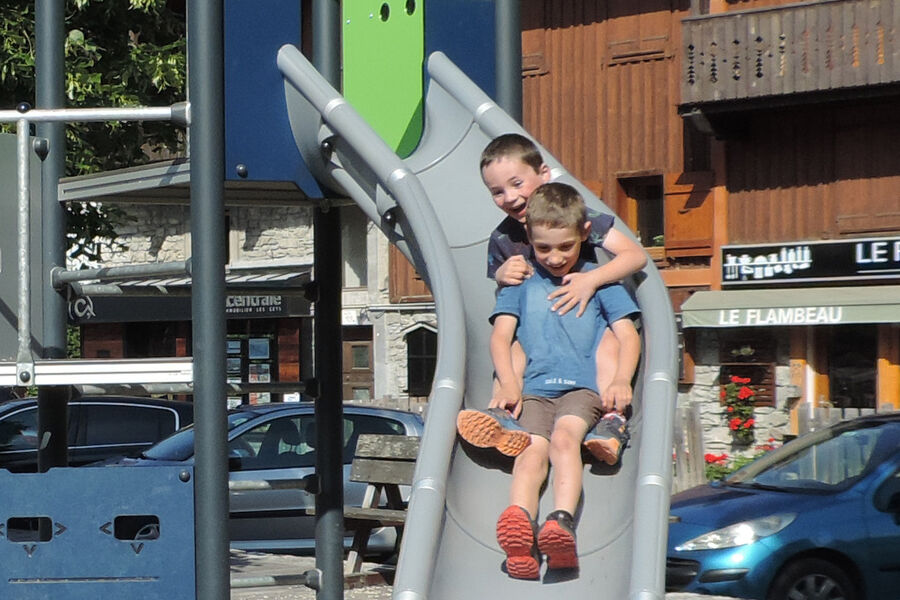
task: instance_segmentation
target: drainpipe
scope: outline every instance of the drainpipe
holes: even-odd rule
[[[520,0],[495,0],[495,71],[497,104],[520,124],[522,121],[522,58],[521,35]]]

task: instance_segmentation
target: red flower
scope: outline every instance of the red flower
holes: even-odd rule
[[[751,418],[744,422],[743,427],[747,429],[754,427],[755,421],[753,418]]]
[[[724,388],[720,390],[720,397],[723,401],[726,397],[726,391]]]
[[[737,395],[738,399],[745,400],[754,396],[754,391],[750,388],[746,386],[742,386],[739,391]]]
[[[728,460],[728,455],[724,453],[719,455],[717,455],[710,453],[704,455],[705,462],[709,464],[723,464]]]
[[[740,428],[742,423],[742,420],[738,417],[734,417],[736,418],[732,418],[729,422],[729,428],[732,430],[736,430]]]
[[[734,407],[732,406],[728,406],[726,409],[726,410],[728,413],[732,413],[734,411]]]
[[[734,384],[741,383],[740,378],[741,380],[741,378],[735,375],[731,375],[730,378],[731,383],[736,383]]]

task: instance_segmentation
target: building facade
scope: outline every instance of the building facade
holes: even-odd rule
[[[733,375],[754,389],[756,443],[797,431],[798,421],[815,405],[864,410],[900,406],[900,299],[897,244],[900,227],[900,154],[896,150],[900,121],[896,114],[900,77],[895,19],[900,3],[857,0],[795,3],[775,0],[661,0],[557,3],[537,0],[522,3],[524,125],[568,168],[597,192],[639,238],[662,273],[681,323],[684,346],[679,403],[701,403],[708,448],[728,448],[735,442],[722,393]]]

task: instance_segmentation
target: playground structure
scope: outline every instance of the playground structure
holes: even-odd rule
[[[493,302],[493,284],[483,276],[487,236],[499,217],[486,197],[477,169],[477,157],[488,140],[501,133],[523,130],[442,53],[431,54],[427,62],[428,92],[420,109],[425,118],[420,141],[403,160],[333,87],[327,64],[310,65],[294,44],[278,44],[277,69],[284,82],[280,95],[264,98],[282,109],[303,164],[313,176],[292,179],[312,198],[324,197],[317,210],[316,261],[334,261],[334,211],[327,212],[329,195],[349,196],[414,264],[434,294],[440,326],[438,360],[393,596],[401,600],[512,592],[524,598],[542,598],[559,590],[578,597],[661,599],[671,461],[671,435],[675,396],[675,327],[665,288],[651,262],[632,286],[642,310],[643,358],[635,392],[632,444],[620,469],[588,468],[579,533],[582,566],[579,576],[545,585],[510,580],[500,569],[503,556],[495,544],[493,523],[505,502],[506,472],[467,455],[455,443],[455,416],[464,403],[472,408],[486,406],[490,388],[487,315]],[[192,128],[192,208],[202,226],[195,236],[193,257],[195,347],[224,347],[223,317],[202,307],[222,305],[224,265],[216,222],[223,172],[246,178],[259,172],[253,163],[225,170],[222,120],[217,120],[215,90],[225,88],[215,70],[217,42],[224,30],[216,7],[203,6],[192,16],[189,43],[208,57],[197,68],[192,61],[191,105],[171,108],[161,118],[177,117]],[[203,598],[220,597],[227,578],[222,514],[227,512],[224,430],[224,366],[216,353],[207,353],[163,376],[192,382],[197,406],[197,463],[195,467],[197,595]],[[337,317],[327,306],[339,306],[339,282],[320,277],[316,318],[316,368],[322,417],[319,471],[325,493],[317,506],[323,531],[340,522],[340,496],[334,499],[333,473],[340,470],[340,451],[329,453],[340,421],[340,405],[319,365],[334,361]],[[317,560],[319,598],[340,598],[341,552],[340,528],[330,528],[339,535],[322,534]],[[20,312],[14,377],[44,386],[45,371],[58,361],[31,360],[28,314]],[[84,118],[84,113],[57,111],[52,116],[39,110],[0,116],[17,121],[27,133],[27,120]],[[594,208],[609,210],[544,151],[555,177],[575,185]],[[20,186],[20,243],[28,247],[28,191]],[[77,280],[113,278],[122,274],[108,271],[54,276],[60,286]],[[72,385],[85,366],[63,362],[62,375],[45,383]],[[152,383],[146,372],[136,374],[129,362],[118,383]],[[29,277],[20,278],[19,307],[30,305]],[[313,55],[335,41],[323,31],[317,30]],[[19,249],[20,274],[29,272],[29,254]],[[19,156],[28,155],[27,135],[18,135]],[[184,273],[184,265],[160,267]],[[603,511],[591,506],[602,499]],[[326,265],[322,272],[340,272]]]

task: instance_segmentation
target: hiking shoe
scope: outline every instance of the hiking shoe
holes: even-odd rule
[[[511,456],[518,456],[531,442],[531,436],[511,415],[508,411],[498,408],[494,408],[486,410],[467,409],[460,412],[457,419],[457,426],[460,436],[472,445],[483,448],[495,448],[504,455]]]
[[[566,511],[556,510],[549,514],[538,535],[538,549],[547,556],[548,568],[556,569],[578,568],[578,561],[576,546],[576,539],[574,531],[574,517]]]
[[[583,444],[596,459],[613,466],[619,461],[622,452],[626,446],[630,436],[627,429],[627,422],[624,417],[616,413],[609,413],[601,419],[599,423],[586,435]]]
[[[506,565],[508,576],[519,579],[538,579],[540,570],[540,555],[537,549],[536,538],[537,526],[525,509],[516,505],[510,505],[500,516],[497,522],[496,529],[497,540],[501,548],[506,554]]]

